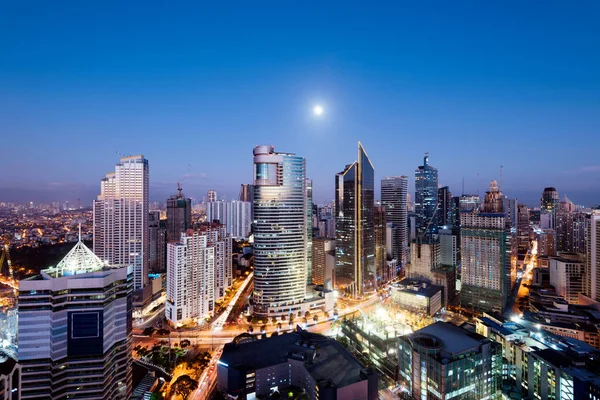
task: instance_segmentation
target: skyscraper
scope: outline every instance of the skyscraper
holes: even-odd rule
[[[507,295],[510,290],[510,280],[512,248],[508,246],[511,240],[507,236],[507,228],[505,216],[502,210],[501,194],[495,181],[492,181],[482,210],[465,211],[461,212],[461,257],[462,261],[461,294],[462,306],[469,309],[488,312],[492,311],[503,312],[506,304]]]
[[[227,236],[224,225],[216,223],[202,225],[198,230],[192,230],[182,233],[178,241],[170,242],[167,247],[167,299],[165,307],[165,314],[170,323],[176,326],[189,322],[201,322],[204,318],[214,314],[215,302],[224,297],[225,291],[232,283],[232,265],[231,261],[232,243],[231,237]]]
[[[206,208],[207,222],[212,222],[217,221],[225,226],[228,234],[236,238],[248,238],[251,230],[251,213],[252,203],[243,201],[232,201],[228,202],[223,200],[206,203]]]
[[[239,201],[250,202],[254,201],[253,200],[254,190],[254,185],[250,184],[242,184],[240,190],[240,192],[238,198]]]
[[[387,281],[391,279],[391,272],[387,271],[386,236],[386,211],[384,207],[380,205],[376,205],[374,211],[374,229],[375,251],[375,268],[376,272],[375,276],[378,281]]]
[[[517,213],[517,236],[518,252],[521,254],[526,254],[529,248],[530,236],[530,215],[529,210],[525,204],[518,204]]]
[[[20,282],[18,303],[19,323],[19,334],[18,359],[22,366],[21,399],[88,399],[93,400],[116,399],[129,399],[132,392],[132,292],[133,266],[115,268],[108,266],[79,241],[71,251],[53,268],[42,270],[40,275]]]
[[[406,176],[391,176],[389,177],[384,177],[381,182],[381,203],[385,209],[386,217],[386,222],[392,224],[391,230],[392,236],[391,240],[392,248],[387,250],[402,268],[408,261],[408,210],[407,206],[408,186],[408,180]]]
[[[595,210],[586,218],[586,275],[587,279],[586,286],[586,295],[597,301],[600,301],[600,210]]]
[[[359,141],[358,148],[358,159],[336,175],[335,187],[336,245],[336,283],[340,286],[346,288],[352,296],[362,295],[367,283],[372,284],[375,272],[374,204],[374,168],[363,147]]]
[[[432,234],[438,230],[434,219],[437,208],[438,186],[438,170],[428,164],[429,160],[429,154],[425,153],[423,165],[418,167],[415,171],[415,203],[416,225],[416,239],[420,241],[426,241],[430,240]]]
[[[178,183],[177,188],[177,194],[174,195],[167,199],[167,241],[170,242],[179,240],[181,233],[186,231],[192,227],[191,210],[191,199],[185,197],[182,192],[182,189]]]
[[[161,227],[160,210],[149,211],[149,254],[148,269],[150,273],[163,272],[166,266],[164,263],[165,260],[164,255],[166,247],[164,239],[165,233],[161,231]]]
[[[318,285],[324,285],[329,282],[333,286],[335,277],[334,273],[335,265],[335,240],[326,238],[313,238],[313,284]]]
[[[312,285],[312,249],[313,211],[312,179],[306,179],[306,183],[305,187],[306,193],[306,224],[307,258],[307,285]]]
[[[149,169],[148,160],[142,155],[122,157],[115,169],[115,173],[109,173],[101,182],[101,192],[93,206],[94,222],[93,233],[93,251],[101,260],[117,267],[133,266],[134,290],[142,290],[147,281],[148,247],[149,240],[148,233],[149,203]]]
[[[555,188],[551,187],[546,187],[542,193],[541,204],[540,213],[541,211],[541,217],[544,221],[548,221],[546,226],[542,226],[542,228],[547,228],[556,229],[556,212],[558,208],[559,200],[559,195]],[[548,219],[546,220],[543,215],[546,215]],[[544,223],[541,225],[545,225]]]
[[[437,227],[445,226],[447,227],[452,225],[453,216],[452,213],[453,209],[452,204],[452,194],[450,191],[448,186],[445,186],[438,189],[438,197],[437,204],[438,210],[435,220]]]
[[[286,315],[294,310],[294,307],[303,301],[306,295],[307,273],[307,201],[305,167],[305,158],[289,153],[275,152],[274,146],[256,146],[254,150],[254,252],[255,268],[253,302],[253,312],[260,315]]]
[[[207,193],[207,200],[208,202],[212,202],[217,201],[217,192],[214,190],[209,190]]]

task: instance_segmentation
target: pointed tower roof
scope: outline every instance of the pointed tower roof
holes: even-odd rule
[[[81,229],[79,232],[79,239],[77,243],[61,261],[56,266],[55,271],[57,276],[72,275],[102,270],[106,264],[86,246],[85,246],[81,240]]]

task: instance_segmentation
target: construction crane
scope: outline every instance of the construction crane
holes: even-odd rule
[[[16,296],[17,293],[17,283],[14,277],[14,271],[12,266],[12,262],[10,256],[10,239],[5,235],[2,239],[2,251],[0,255],[0,271],[2,271],[5,259],[6,259],[8,268],[8,284],[12,287]]]

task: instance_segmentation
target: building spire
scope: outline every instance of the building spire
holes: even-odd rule
[[[78,235],[78,242],[81,242],[81,222],[79,222],[78,227],[79,232]]]

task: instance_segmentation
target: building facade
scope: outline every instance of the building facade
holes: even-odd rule
[[[185,197],[182,192],[182,188],[178,184],[177,193],[169,198],[167,201],[167,221],[166,219],[167,227],[167,241],[170,242],[179,240],[181,233],[185,232],[192,227],[191,208],[191,199]]]
[[[132,392],[132,301],[133,267],[109,268],[80,241],[55,267],[40,271],[41,275],[20,282],[18,305],[19,318],[18,333],[19,340],[18,357],[22,370],[21,399],[86,399],[90,400],[119,399],[129,399]]]
[[[313,256],[312,258],[313,264],[313,277],[312,282],[316,285],[326,285],[328,280],[332,287],[335,285],[335,240],[327,238],[314,237],[313,240],[312,252]]]
[[[580,293],[584,293],[585,283],[585,264],[575,254],[574,257],[551,257],[549,261],[549,282],[555,289],[557,294],[565,299],[569,304],[578,304],[578,297]]]
[[[214,312],[216,302],[224,297],[226,289],[232,285],[232,261],[231,257],[232,247],[231,237],[227,237],[224,226],[214,223],[206,225],[195,231],[191,230],[181,234],[179,242],[170,242],[167,247],[167,298],[165,308],[166,317],[172,325],[179,326],[186,324],[201,324],[204,318],[212,316]]]
[[[225,226],[228,234],[235,238],[246,239],[249,237],[251,231],[252,217],[252,203],[243,201],[213,201],[206,204],[207,222],[211,223],[217,221]]]
[[[429,164],[429,154],[426,153],[423,161],[423,165],[418,167],[415,171],[415,199],[416,231],[416,239],[423,242],[429,241],[432,235],[437,232],[437,223],[435,218],[437,213],[438,187],[438,170]]]
[[[375,262],[374,207],[374,168],[363,147],[359,141],[358,148],[358,159],[336,175],[335,182],[336,249],[336,282],[338,286],[345,289],[351,296],[360,296],[367,290],[374,290]]]
[[[600,210],[595,210],[587,216],[585,229],[586,229],[586,281],[586,295],[597,301],[600,301]]]
[[[149,240],[148,229],[149,207],[149,171],[148,160],[142,155],[121,158],[114,171],[101,180],[101,193],[93,204],[93,251],[103,261],[115,266],[133,266],[134,276],[134,290],[141,290],[147,282],[148,264],[148,244]]]
[[[390,240],[391,246],[387,251],[397,262],[402,268],[409,261],[408,254],[408,210],[407,206],[408,186],[408,178],[405,176],[391,176],[385,177],[381,180],[381,204],[385,209],[386,219],[386,223],[391,224],[391,236]]]
[[[254,257],[255,267],[253,300],[253,312],[260,315],[280,315],[295,312],[306,296],[307,272],[307,204],[305,166],[305,158],[293,154],[276,152],[272,146],[257,146],[254,150]]]

